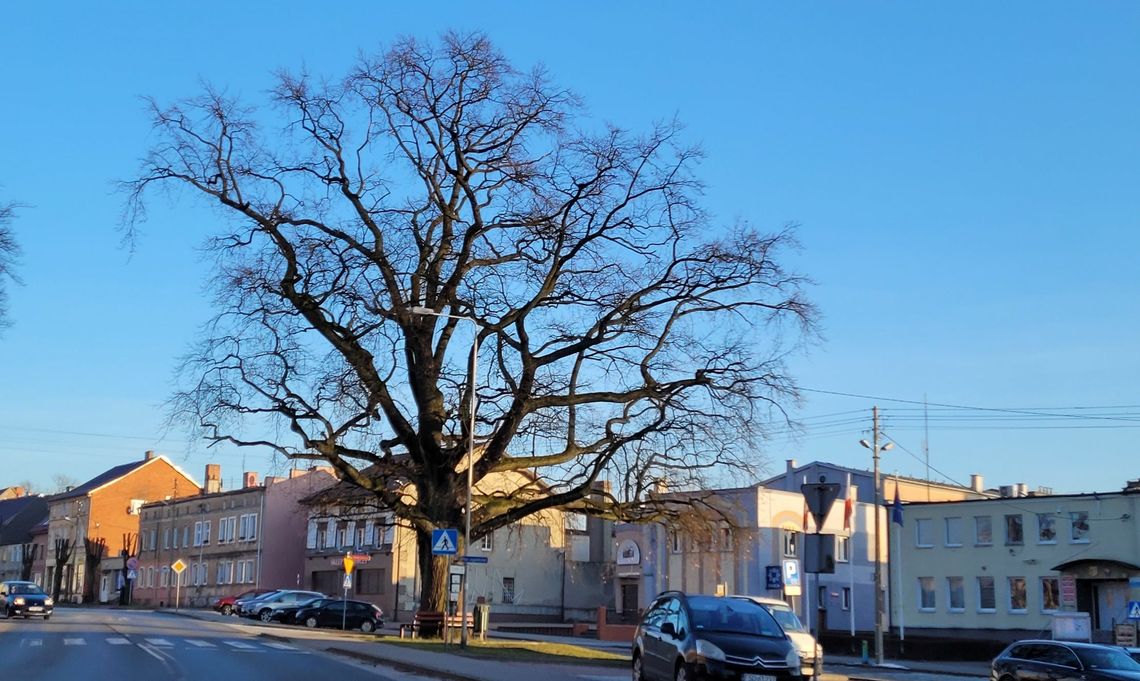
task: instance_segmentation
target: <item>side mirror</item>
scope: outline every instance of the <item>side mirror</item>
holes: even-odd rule
[[[670,636],[676,638],[677,636],[677,632],[673,622],[666,622],[662,624],[661,629],[662,633]]]

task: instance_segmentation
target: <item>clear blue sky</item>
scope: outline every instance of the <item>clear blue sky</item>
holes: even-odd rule
[[[485,31],[518,67],[544,62],[560,83],[582,94],[593,115],[633,129],[676,114],[706,151],[707,206],[726,222],[739,217],[770,228],[797,221],[803,246],[794,263],[816,281],[811,294],[823,311],[823,341],[791,360],[792,373],[807,388],[890,398],[1000,408],[1047,407],[1070,415],[1048,422],[1006,412],[931,410],[930,453],[936,475],[963,481],[977,471],[991,484],[1022,482],[1067,491],[1110,490],[1134,475],[1140,422],[1140,81],[1140,4],[1122,2],[892,3],[469,3],[87,3],[10,3],[0,22],[0,199],[23,203],[15,228],[23,248],[22,286],[11,289],[12,328],[0,339],[0,486],[27,478],[47,488],[55,472],[83,480],[152,448],[168,454],[200,479],[205,462],[218,459],[227,482],[239,480],[242,453],[212,453],[160,428],[175,363],[211,312],[201,291],[208,271],[194,250],[218,216],[193,201],[154,202],[146,233],[133,256],[121,248],[116,228],[124,202],[112,182],[131,177],[151,138],[140,96],[169,100],[198,93],[204,80],[257,100],[281,67],[339,77],[356,57],[406,33],[429,38],[448,28]],[[779,470],[785,457],[869,466],[869,455],[857,445],[875,402],[885,409],[887,433],[921,458],[923,433],[910,404],[807,392],[797,414],[810,426],[800,440],[775,439],[766,454]],[[884,457],[884,470],[922,476],[923,464],[898,449]],[[244,468],[272,473],[273,463],[247,451]],[[1112,418],[1071,418],[1109,411],[1071,408],[1121,406]]]

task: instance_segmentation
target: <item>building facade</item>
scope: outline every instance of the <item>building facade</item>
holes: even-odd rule
[[[48,518],[48,505],[46,499],[38,494],[30,496],[10,496],[0,499],[0,580],[33,579],[33,568],[37,555],[42,549],[39,544],[33,541],[32,529]]]
[[[908,638],[961,638],[990,641],[1009,641],[1050,631],[1056,613],[1088,612],[1094,640],[1110,641],[1113,624],[1128,621],[1127,603],[1140,600],[1140,526],[1136,522],[1140,490],[1129,489],[1122,492],[1070,495],[1015,496],[950,503],[918,503],[906,505],[903,525],[892,524],[892,540],[899,548],[891,586],[898,606],[891,616],[893,630]]]
[[[303,581],[304,559],[303,537],[307,516],[300,500],[336,482],[330,468],[292,469],[287,477],[269,477],[260,485],[256,473],[244,473],[241,489],[222,491],[220,465],[210,463],[206,468],[206,485],[193,496],[159,501],[141,506],[139,566],[132,601],[139,604],[165,606],[177,603],[206,608],[219,598],[253,588],[300,588]],[[176,564],[184,568],[180,574],[175,570]]]

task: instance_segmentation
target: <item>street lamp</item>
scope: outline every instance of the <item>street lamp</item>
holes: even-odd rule
[[[466,615],[468,596],[468,578],[467,571],[469,567],[466,557],[470,550],[471,532],[472,496],[474,456],[474,440],[476,409],[476,394],[475,387],[479,334],[482,327],[474,317],[444,313],[420,306],[413,306],[410,311],[415,314],[469,321],[474,326],[470,367],[469,384],[470,402],[468,444],[468,458],[466,472],[466,491],[463,572],[461,576],[461,598],[459,618],[461,629],[461,646],[466,647],[468,643],[468,632],[466,624]]]
[[[879,452],[890,450],[894,445],[890,441],[880,445],[879,441],[878,410],[876,405],[873,409],[873,419],[872,442],[863,439],[858,442],[863,446],[871,450],[873,461],[874,491],[874,554],[875,627],[874,632],[876,665],[883,665],[883,616],[884,612],[880,540],[881,528],[881,509],[882,499],[880,483],[879,462]]]

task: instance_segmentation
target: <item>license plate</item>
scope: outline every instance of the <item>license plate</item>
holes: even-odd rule
[[[29,612],[39,612],[43,611],[44,608],[40,606],[31,606],[28,608]]]
[[[741,676],[741,681],[776,681],[776,677],[771,675],[755,674],[746,673]]]

